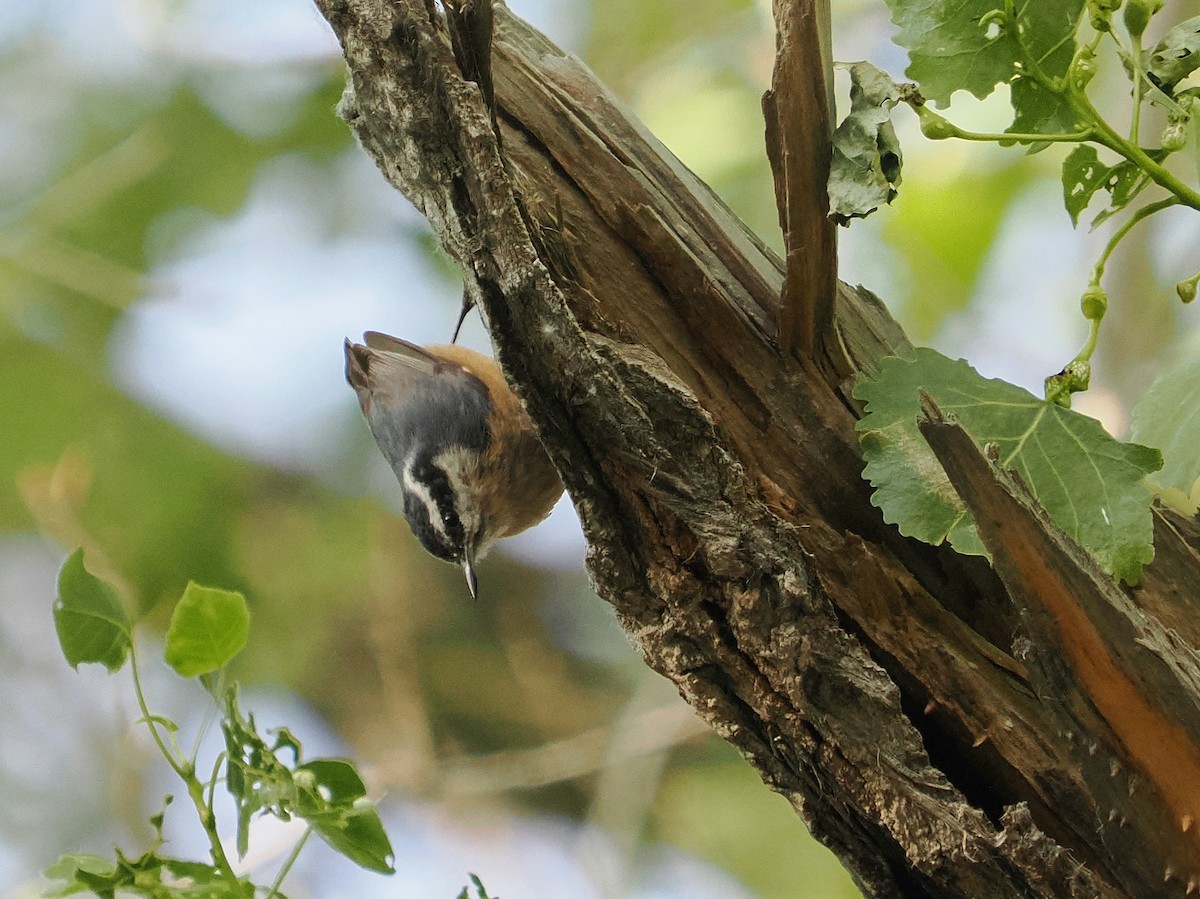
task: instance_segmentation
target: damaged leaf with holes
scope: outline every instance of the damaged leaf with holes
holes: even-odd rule
[[[1169,93],[1184,79],[1200,67],[1200,15],[1187,20],[1170,29],[1149,55],[1147,68],[1150,78],[1160,88]]]
[[[236,688],[231,688],[225,695],[226,714],[222,723],[227,751],[227,788],[234,801],[238,812],[237,847],[240,857],[247,852],[249,824],[255,813],[267,812],[287,822],[293,815],[306,820],[331,847],[363,868],[381,873],[393,874],[393,850],[374,805],[366,800],[366,787],[351,762],[340,759],[315,759],[301,763],[302,750],[299,741],[285,727],[274,730],[275,740],[269,744],[259,733],[253,715],[242,713]],[[291,766],[283,759],[285,753],[291,756]]]
[[[1064,160],[1062,172],[1065,205],[1073,225],[1077,227],[1079,218],[1098,192],[1107,193],[1109,201],[1105,208],[1091,222],[1094,227],[1125,207],[1149,184],[1150,180],[1137,165],[1127,160],[1109,166],[1101,162],[1095,148],[1089,145],[1078,145]]]

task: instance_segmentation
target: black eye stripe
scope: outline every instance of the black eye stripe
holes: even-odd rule
[[[464,557],[465,531],[454,500],[455,495],[446,472],[433,462],[429,454],[415,457],[408,470],[413,480],[424,486],[438,513],[445,530],[444,536],[429,518],[429,507],[421,496],[405,492],[405,514],[414,533],[429,552],[438,557],[450,561],[456,561]]]

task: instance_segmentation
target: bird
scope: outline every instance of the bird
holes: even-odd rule
[[[479,597],[475,567],[497,539],[518,534],[545,519],[563,493],[564,487],[520,400],[506,382],[498,364],[487,356],[458,345],[419,345],[375,331],[367,331],[362,345],[345,339],[345,374],[378,445],[402,487],[405,516],[413,533],[431,555],[461,567],[473,600]]]

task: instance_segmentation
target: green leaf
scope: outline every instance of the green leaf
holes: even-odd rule
[[[1074,111],[1065,97],[1049,90],[1035,80],[1024,77],[1017,77],[1012,81],[1010,98],[1015,114],[1013,122],[1005,132],[1027,134],[1061,134],[1079,132],[1081,126]],[[1037,152],[1051,146],[1046,142],[1021,141],[1021,143],[1031,143],[1030,152]]]
[[[366,787],[360,776],[351,762],[340,759],[314,759],[297,767],[296,772],[307,772],[313,775],[316,784],[321,790],[321,796],[333,805],[344,804],[348,805],[367,794]]]
[[[336,809],[304,816],[331,847],[363,868],[381,873],[392,874],[395,870],[393,865],[394,853],[377,811],[366,803],[347,809]]]
[[[1175,488],[1189,495],[1200,476],[1200,360],[1193,360],[1162,373],[1134,408],[1131,417],[1131,439],[1161,449],[1164,461],[1163,467],[1151,477],[1161,488]]]
[[[249,625],[249,609],[241,593],[205,587],[190,582],[175,609],[166,635],[165,660],[183,677],[193,677],[216,671],[228,663],[245,646]]]
[[[65,855],[44,870],[43,874],[48,880],[61,884],[45,891],[42,895],[50,897],[66,896],[94,889],[93,884],[101,883],[100,890],[104,890],[103,884],[112,880],[117,873],[118,867],[114,862],[91,854],[78,853]]]
[[[94,855],[78,854],[64,856],[44,871],[46,877],[57,884],[42,895],[63,896],[86,892],[109,899],[118,896],[136,895],[160,899],[252,899],[255,886],[244,878],[234,887],[211,865],[175,859],[148,852],[135,859],[128,858],[118,848],[115,862]],[[164,871],[171,876],[164,880]]]
[[[132,643],[132,627],[121,601],[111,586],[88,572],[83,566],[83,548],[78,548],[65,562],[58,576],[58,595],[52,611],[62,652],[70,665],[76,667],[81,663],[102,663],[111,673],[119,670],[127,659]]]
[[[833,151],[828,186],[831,213],[840,224],[846,224],[851,218],[864,217],[894,199],[901,176],[902,155],[890,118],[890,111],[900,99],[898,88],[888,75],[869,63],[859,62],[846,66],[851,76],[851,111],[833,133]]]
[[[1090,145],[1080,144],[1064,160],[1062,174],[1064,193],[1064,202],[1073,224],[1077,226],[1080,213],[1086,208],[1095,192],[1103,186],[1110,168],[1100,163],[1096,150]]]
[[[302,753],[302,747],[300,741],[294,736],[289,728],[283,727],[279,727],[272,730],[275,735],[275,742],[272,748],[273,752],[278,753],[283,749],[287,749],[293,753],[293,763],[298,763]]]
[[[266,810],[285,821],[289,820],[298,797],[297,787],[292,772],[276,755],[274,749],[258,734],[253,715],[244,716],[240,710],[237,686],[233,684],[227,689],[225,697],[226,712],[221,724],[226,744],[226,788],[233,799],[238,813],[237,848],[239,856],[245,857],[248,847],[249,822],[255,813]],[[298,754],[298,746],[292,741],[287,747]]]
[[[1060,528],[1093,555],[1104,570],[1125,581],[1136,582],[1142,567],[1153,558],[1150,500],[1144,477],[1161,466],[1161,456],[1154,448],[1117,442],[1093,419],[1035,397],[1024,389],[1000,380],[983,378],[964,361],[950,359],[923,347],[909,360],[894,357],[884,360],[877,378],[859,383],[853,394],[867,403],[867,413],[857,426],[867,464],[863,476],[877,488],[871,502],[883,510],[885,520],[898,526],[901,533],[935,545],[947,540],[961,553],[986,554],[969,513],[917,429],[921,389],[931,396],[944,413],[958,421],[979,445],[996,444],[1003,465],[1017,473]]]
[[[1200,17],[1193,17],[1170,29],[1149,55],[1147,69],[1150,76],[1158,86],[1169,92],[1181,81],[1200,67]]]
[[[997,85],[1010,82],[1016,73],[1014,63],[1024,58],[1016,39],[1019,33],[1030,53],[1051,77],[1064,75],[1075,50],[1074,37],[1085,0],[1063,0],[1019,3],[1016,23],[1005,28],[981,24],[985,17],[1004,6],[1001,0],[886,0],[899,31],[895,41],[909,50],[910,64],[905,74],[919,83],[922,94],[942,107],[948,104],[953,93],[963,88],[983,100]],[[1047,112],[1031,109],[1026,113],[1035,121],[1048,118]],[[1030,97],[1028,103],[1041,102],[1044,98]]]
[[[1091,224],[1093,230],[1110,217],[1123,209],[1145,189],[1152,181],[1137,163],[1128,160],[1124,160],[1111,167],[1104,189],[1111,195],[1109,205],[1094,218]]]
[[[1110,167],[1101,162],[1094,147],[1084,144],[1076,147],[1064,160],[1062,177],[1064,190],[1064,202],[1073,224],[1077,226],[1079,217],[1086,208],[1097,191],[1108,192],[1110,199],[1109,205],[1099,213],[1092,223],[1094,227],[1126,206],[1134,199],[1149,182],[1138,165],[1125,159]]]
[[[385,873],[393,873],[393,850],[375,808],[361,799],[366,795],[366,786],[351,762],[340,759],[315,759],[297,767],[295,780],[298,788],[296,813],[313,824],[318,833],[335,849],[364,868]]]

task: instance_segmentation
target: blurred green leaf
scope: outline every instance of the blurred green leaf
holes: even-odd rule
[[[647,73],[667,63],[667,57],[682,50],[720,53],[713,45],[716,39],[742,28],[747,30],[759,24],[751,16],[754,11],[754,0],[708,0],[702,3],[691,0],[607,0],[591,6],[585,58],[606,84],[623,95],[647,77]]]
[[[116,863],[95,855],[83,853],[63,855],[43,871],[44,877],[53,882],[63,882],[47,889],[42,895],[50,897],[65,896],[91,890],[91,884],[112,878],[117,869]]]
[[[763,899],[792,899],[799,896],[826,899],[863,899],[848,873],[832,853],[812,837],[785,798],[763,788],[756,775],[732,749],[714,742],[711,750],[726,761],[667,770],[654,807],[654,830],[666,841],[722,867],[738,878],[750,894]]]
[[[57,897],[89,892],[104,899],[133,895],[159,899],[250,899],[254,894],[253,884],[242,878],[234,888],[210,865],[161,856],[152,850],[135,859],[127,858],[120,850],[116,850],[116,862],[88,854],[64,855],[44,871],[44,876],[53,883],[43,895]]]
[[[371,805],[359,805],[349,808],[336,806],[304,815],[324,840],[338,852],[365,869],[391,875],[395,870],[393,865],[394,853],[377,811]]]
[[[102,664],[111,672],[119,670],[128,658],[132,641],[131,623],[115,590],[108,584],[86,571],[83,564],[83,548],[74,551],[61,568],[58,579],[58,596],[53,608],[55,626],[64,656],[73,667],[90,662]]]
[[[857,427],[867,463],[863,476],[876,488],[872,501],[903,534],[936,545],[948,540],[959,553],[986,554],[971,517],[918,430],[921,390],[933,398],[943,413],[960,423],[980,446],[996,444],[1003,466],[1015,471],[1060,528],[1093,555],[1102,569],[1133,584],[1140,576],[1142,566],[1153,558],[1153,527],[1145,476],[1163,464],[1157,449],[1116,441],[1093,419],[1038,398],[1013,384],[981,376],[963,360],[952,360],[927,348],[918,348],[913,359],[886,358],[877,376],[856,386],[854,395],[866,402],[866,414]]]
[[[84,363],[59,350],[12,335],[7,340],[0,324],[0,353],[5,357],[5,377],[0,379],[0,416],[20,439],[0,442],[0,483],[12,484],[43,468],[57,464],[67,450],[89,462],[93,473],[80,523],[87,532],[103,533],[105,551],[139,590],[139,611],[144,611],[164,594],[178,595],[183,586],[179,571],[199,578],[237,584],[241,577],[232,558],[231,533],[238,514],[245,508],[253,467],[224,454],[146,410],[108,382],[106,371]],[[0,490],[0,529],[29,528],[29,515],[14,492]],[[197,510],[205,510],[205,528],[196,528]]]
[[[239,653],[246,643],[249,627],[249,610],[241,593],[200,586],[191,581],[174,610],[166,636],[164,659],[182,677],[194,677],[220,669]]]
[[[348,130],[332,113],[344,83],[340,71],[332,70],[300,106],[293,126],[261,140],[239,132],[222,120],[188,85],[180,87],[159,104],[142,108],[139,119],[124,122],[118,131],[105,120],[90,123],[79,145],[76,167],[107,153],[138,130],[146,136],[147,166],[135,181],[85,206],[60,225],[59,233],[78,247],[141,272],[147,267],[148,234],[165,212],[179,208],[205,209],[220,215],[230,215],[240,208],[262,162],[285,152],[303,152],[324,158],[353,144]]]
[[[912,288],[904,300],[901,318],[913,339],[930,339],[949,314],[967,308],[1011,206],[1037,177],[1037,167],[1023,156],[990,165],[986,163],[959,168],[944,162],[949,168],[948,174],[940,175],[913,167],[903,202],[893,205],[882,225],[889,242],[907,257],[914,271]],[[955,210],[970,210],[970,215],[957,214]]]
[[[1200,360],[1192,360],[1162,373],[1134,408],[1131,415],[1131,440],[1160,449],[1163,456],[1163,467],[1150,477],[1163,488],[1175,488],[1189,495],[1200,476]]]
[[[473,898],[469,893],[470,887],[468,886],[463,888],[456,899],[499,899],[499,897],[490,897],[481,880],[477,875],[470,873],[469,878],[475,890],[475,894]]]

